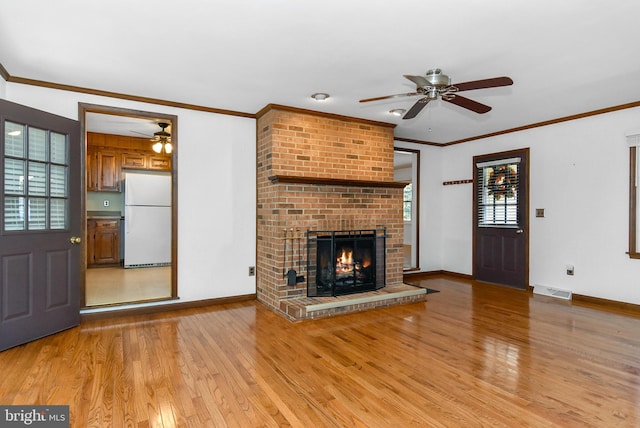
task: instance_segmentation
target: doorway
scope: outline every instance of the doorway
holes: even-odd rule
[[[528,164],[529,148],[474,157],[474,213],[473,276],[477,280],[524,289],[528,286],[529,238],[528,240],[529,170]]]
[[[87,225],[87,235],[85,241],[85,273],[82,283],[82,307],[88,308],[177,299],[177,169],[174,161],[177,156],[177,116],[164,114],[81,103],[79,115],[85,147],[86,195],[83,217]],[[155,202],[144,202],[154,207],[133,207],[136,203],[130,200],[135,193],[149,195],[149,189],[138,192],[126,188],[133,182],[149,186],[153,182],[153,193],[160,185],[164,190],[160,209]],[[157,228],[161,233],[148,233],[148,245],[143,241],[148,224],[137,214],[147,214],[154,210],[148,221],[158,222]],[[150,257],[143,248],[153,248],[154,257]],[[166,249],[158,252],[158,245]]]
[[[403,220],[404,225],[403,240],[403,250],[404,254],[403,271],[410,271],[419,270],[419,200],[420,150],[394,148],[394,180],[409,183],[404,187],[403,196]]]

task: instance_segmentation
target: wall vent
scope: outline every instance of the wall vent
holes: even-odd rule
[[[545,286],[539,285],[535,285],[533,292],[536,294],[554,297],[563,299],[567,300],[571,300],[572,296],[572,292],[569,290],[560,289],[552,287]]]

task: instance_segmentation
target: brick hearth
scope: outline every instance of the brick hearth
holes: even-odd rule
[[[403,253],[402,183],[394,182],[394,168],[393,125],[280,106],[270,105],[258,113],[257,130],[257,298],[264,304],[292,319],[303,319],[361,310],[398,303],[425,300],[424,290],[408,290],[402,283]],[[381,290],[329,299],[341,303],[327,304],[327,298],[306,298],[306,281],[288,286],[282,270],[292,266],[291,247],[287,251],[285,264],[284,230],[292,230],[301,237],[299,254],[297,241],[293,242],[295,269],[306,278],[306,240],[303,235],[309,230],[353,230],[386,228],[386,287]],[[297,266],[299,258],[303,260],[302,267]]]

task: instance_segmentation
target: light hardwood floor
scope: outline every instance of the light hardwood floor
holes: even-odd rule
[[[510,289],[446,277],[423,280],[420,284],[441,291],[430,295],[426,302],[308,321],[292,323],[254,301],[150,315],[84,322],[82,326],[0,353],[0,404],[69,404],[73,427],[247,427],[251,426],[342,427],[640,427],[640,316],[636,313],[605,309],[583,303],[569,302]]]
[[[154,267],[125,269],[121,267],[102,267],[86,269],[86,306],[93,306],[108,305],[126,302],[132,302],[167,298],[171,296],[171,267]]]

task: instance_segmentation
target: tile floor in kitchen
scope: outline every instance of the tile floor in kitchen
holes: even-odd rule
[[[90,268],[86,270],[86,306],[97,306],[169,298],[171,294],[171,266],[165,267],[154,267],[126,269],[118,267]]]

